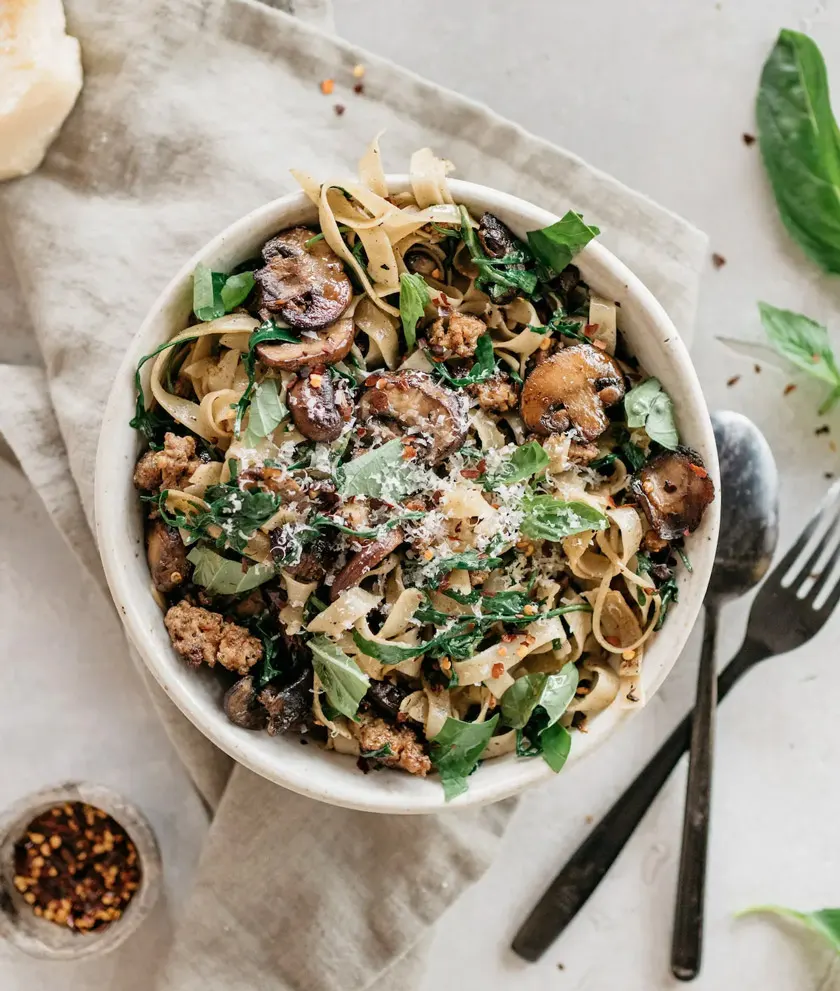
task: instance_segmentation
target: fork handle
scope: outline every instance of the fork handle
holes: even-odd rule
[[[671,956],[671,971],[676,978],[684,981],[693,980],[699,973],[702,951],[705,888],[714,738],[714,713],[717,700],[715,669],[715,649],[718,625],[718,602],[710,596],[706,604],[702,651],[699,665],[696,701],[693,714],[682,840]]]
[[[569,924],[594,891],[620,853],[689,745],[692,719],[690,713],[681,722],[644,768],[585,839],[552,882],[515,937],[511,947],[520,957],[531,962],[536,962]],[[754,640],[747,639],[736,656],[724,669],[718,679],[718,701],[722,699],[749,668],[772,652]]]

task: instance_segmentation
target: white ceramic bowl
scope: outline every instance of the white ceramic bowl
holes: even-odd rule
[[[211,672],[190,670],[172,650],[159,608],[152,597],[144,551],[141,507],[132,483],[132,470],[141,446],[129,424],[135,402],[133,379],[138,360],[187,324],[192,304],[192,273],[198,261],[223,272],[255,254],[269,237],[286,227],[315,220],[316,210],[302,192],[273,201],[245,216],[213,239],[183,266],[159,297],[132,342],[116,378],[105,413],[97,457],[96,506],[98,541],[111,591],[131,639],[153,675],[181,711],[220,748],[258,774],[296,792],[335,805],[382,813],[427,813],[444,809],[444,795],[436,775],[423,779],[400,773],[360,774],[352,758],[300,745],[297,734],[285,739],[237,728],[228,721],[221,709],[222,689]],[[620,303],[621,328],[633,353],[649,373],[658,377],[675,402],[681,439],[700,453],[717,485],[718,465],[712,429],[702,391],[687,352],[671,320],[653,296],[628,269],[595,240],[575,258],[584,278],[601,294]],[[656,692],[681,652],[700,609],[714,557],[719,520],[719,500],[708,508],[701,526],[686,542],[694,573],[680,573],[680,601],[644,655],[644,684],[648,699]],[[449,808],[495,802],[553,775],[542,759],[518,759],[510,755],[485,762],[470,779],[468,792],[449,804]],[[556,215],[506,193],[463,181],[450,181],[452,195],[476,215],[489,209],[521,236],[557,221]],[[570,760],[578,761],[633,714],[613,707],[594,719],[587,734],[575,734]],[[389,176],[392,193],[408,188],[407,176]]]

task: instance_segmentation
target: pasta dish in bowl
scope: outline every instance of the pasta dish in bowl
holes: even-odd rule
[[[149,347],[132,355],[135,389],[132,427],[140,441],[132,474],[148,562],[144,607],[159,654],[162,635],[170,638],[166,675],[150,665],[176,700],[187,679],[202,680],[202,711],[215,707],[213,739],[254,768],[309,795],[385,811],[423,811],[455,798],[463,805],[492,765],[532,767],[558,772],[579,743],[642,704],[675,658],[647,663],[676,623],[680,647],[694,616],[681,616],[689,589],[695,614],[712,559],[716,513],[712,435],[695,379],[686,390],[689,436],[679,393],[691,371],[678,342],[644,331],[634,293],[647,293],[621,268],[615,288],[588,275],[585,262],[599,231],[574,212],[534,225],[494,210],[468,184],[448,181],[449,164],[424,149],[413,156],[408,181],[386,179],[375,142],[361,160],[358,179],[322,183],[296,172],[305,197],[241,227],[175,281],[140,336]],[[325,757],[287,747],[293,737],[332,751],[330,774],[359,776],[345,796],[305,786],[306,767]],[[118,382],[100,448],[97,513],[109,580],[119,602],[126,574],[109,566],[100,507],[114,463],[103,466],[108,435],[125,403],[125,384]],[[376,801],[346,795],[374,788]]]

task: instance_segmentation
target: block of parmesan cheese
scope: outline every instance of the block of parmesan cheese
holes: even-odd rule
[[[38,166],[72,107],[83,84],[79,42],[66,34],[64,11],[61,0],[0,0],[0,180],[27,174]]]

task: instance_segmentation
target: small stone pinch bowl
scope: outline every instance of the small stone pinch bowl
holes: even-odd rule
[[[100,956],[116,948],[135,932],[149,914],[160,892],[162,871],[160,852],[150,825],[139,809],[122,796],[106,786],[83,782],[71,782],[39,791],[24,797],[0,814],[0,935],[10,943],[31,956],[51,960],[79,960]],[[142,871],[140,885],[120,918],[103,929],[85,933],[79,933],[36,916],[14,885],[14,847],[33,819],[53,806],[81,802],[102,809],[124,828],[136,847]]]

